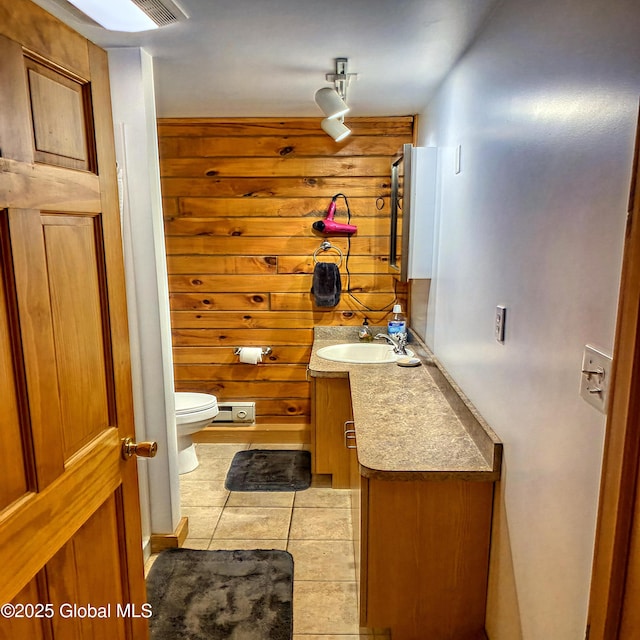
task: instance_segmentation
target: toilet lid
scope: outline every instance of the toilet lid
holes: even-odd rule
[[[203,411],[215,407],[217,404],[217,400],[216,396],[202,393],[176,392],[175,395],[175,403],[176,415],[183,415],[195,412]]]

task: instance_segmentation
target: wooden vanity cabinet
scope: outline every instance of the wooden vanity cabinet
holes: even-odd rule
[[[332,488],[344,489],[350,487],[350,453],[345,444],[344,426],[346,421],[352,420],[351,396],[348,377],[312,377],[312,384],[312,432],[311,437],[312,459],[312,473],[317,474],[332,474]]]
[[[493,489],[493,482],[408,480],[385,480],[361,477],[361,557],[359,597],[361,625],[372,628],[391,628],[393,640],[486,640],[484,631]]]
[[[420,478],[410,472],[381,472],[360,467],[356,449],[346,448],[353,440],[345,441],[345,422],[353,419],[348,377],[313,377],[312,382],[312,446],[313,474],[331,474],[333,488],[350,488],[360,625],[369,628],[391,628],[393,640],[487,640],[484,632],[494,482],[453,479],[440,480],[433,476]]]

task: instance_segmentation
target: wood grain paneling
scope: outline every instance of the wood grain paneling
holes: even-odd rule
[[[274,118],[240,118],[236,119],[218,118],[167,118],[158,120],[160,138],[177,136],[192,137],[217,137],[240,136],[258,137],[263,136],[286,136],[294,145],[296,136],[314,136],[326,141],[326,138],[320,129],[321,118],[292,118],[288,119]],[[357,136],[405,136],[405,142],[412,140],[414,116],[372,117],[346,118],[345,122],[352,131],[351,141]],[[331,152],[320,155],[331,155]],[[336,144],[335,149],[340,147]]]
[[[248,292],[254,291],[257,279],[261,286],[271,291],[276,290],[283,292],[296,292],[304,295],[311,296],[312,274],[300,274],[262,275],[257,277],[252,275],[210,275],[206,274],[195,277],[184,275],[169,276],[169,284],[172,291],[179,292],[211,291]],[[350,274],[351,290],[364,292],[373,291],[384,291],[393,292],[395,279],[391,274]]]
[[[317,474],[331,474],[332,479],[331,486],[335,489],[344,489],[350,487],[350,462],[351,454],[345,443],[346,421],[353,419],[350,387],[348,378],[332,378],[312,377],[312,412],[313,416],[312,425],[312,471]]]
[[[377,478],[362,478],[362,558],[361,593],[365,593],[365,607],[360,609],[362,626],[391,628],[393,639],[478,640],[485,638],[484,630],[493,491],[492,482],[389,480]]]
[[[5,340],[0,349],[3,415],[12,424],[1,426],[14,441],[0,448],[3,490],[0,495],[0,602],[55,603],[56,592],[70,603],[100,605],[125,601],[137,607],[145,600],[137,466],[121,459],[121,439],[133,434],[133,400],[131,390],[125,289],[107,54],[30,1],[0,0],[0,63],[3,94],[0,141],[11,157],[0,159],[0,211],[0,256],[0,277],[3,283],[0,328]],[[0,638],[121,640],[148,638],[148,621],[137,618],[76,618],[69,630],[56,627],[62,616],[32,617],[25,608],[25,618],[0,621]],[[69,154],[86,166],[100,166],[99,176],[65,161]],[[54,155],[56,167],[42,164],[42,154]],[[25,56],[39,63],[25,71]],[[92,136],[95,155],[83,141]],[[74,549],[73,557],[61,550]]]
[[[388,255],[373,255],[359,256],[355,255],[350,257],[348,264],[350,272],[362,274],[379,273],[387,274],[389,270]],[[278,259],[278,273],[313,273],[315,262],[313,256],[280,256]],[[346,262],[341,265],[340,256],[332,252],[322,255],[322,260],[328,262],[333,262],[340,265],[342,269],[343,275],[346,270]]]
[[[22,116],[13,118],[10,126],[3,131],[1,152],[3,157],[24,162],[33,162],[32,136],[26,87],[26,80],[24,69],[17,65],[0,65],[0,85],[2,89],[0,93],[0,113],[22,114]],[[23,55],[22,47],[18,43],[0,34],[0,59],[4,60],[13,59],[21,59]]]
[[[45,17],[43,12],[36,18],[29,14],[28,10],[17,9],[15,2],[0,3],[0,23],[3,27],[3,34],[11,34],[12,39],[34,52],[42,56],[46,56],[50,61],[60,64],[67,69],[71,69],[82,77],[90,77],[90,64],[87,40],[69,26],[48,16]]]
[[[282,255],[298,255],[302,253],[312,256],[324,238],[299,236],[271,237],[267,241],[265,237],[245,237],[229,235],[223,236],[167,236],[166,245],[169,255],[188,255],[192,254],[207,255],[263,255],[267,249],[271,254]],[[366,236],[352,238],[350,244],[351,255],[376,255],[388,253],[389,241],[387,237]],[[340,249],[345,257],[348,249],[347,239],[331,237],[331,243]],[[256,284],[261,283],[260,279],[256,278]],[[312,219],[308,223],[311,229]],[[358,220],[351,220],[357,224]]]
[[[190,274],[195,273],[218,274],[247,274],[276,273],[279,259],[275,256],[252,256],[248,257],[238,256],[190,256],[168,256],[167,265],[169,274]]]
[[[52,618],[55,638],[68,638],[123,639],[127,637],[125,629],[126,618],[118,613],[118,604],[123,605],[125,600],[123,592],[121,571],[118,561],[118,529],[117,506],[114,498],[109,498],[92,517],[49,562],[46,567],[49,590],[49,599],[56,612],[67,612],[68,602],[83,606],[105,607],[111,605],[111,615],[79,616],[57,615]],[[90,566],[96,554],[107,560],[100,571],[78,572],[76,566]],[[87,600],[87,593],[95,594],[92,600]],[[110,611],[102,609],[103,614]]]
[[[265,292],[261,293],[254,292],[248,293],[213,293],[209,292],[202,294],[180,293],[170,293],[170,300],[171,309],[176,310],[261,310],[265,310],[269,309],[269,293]]]
[[[252,156],[236,158],[169,158],[162,161],[160,167],[162,177],[244,177],[248,175],[255,175],[277,177],[303,176],[307,175],[320,176],[381,176],[385,179],[389,171],[387,159],[383,156],[377,157],[330,157],[319,159],[314,157],[278,158],[261,158]]]
[[[301,237],[307,235],[313,220],[304,217],[284,221],[280,219],[271,217],[231,218],[178,218],[165,220],[165,230],[168,235],[175,236],[217,236],[270,238],[275,237]],[[388,232],[388,221],[381,217],[359,218],[357,222],[359,238],[363,236],[382,236]],[[336,215],[340,216],[340,209]]]
[[[63,179],[58,167],[20,162],[0,157],[0,206],[26,209],[40,206],[42,210],[76,212],[100,212],[99,178],[95,175],[77,170],[67,179]]]
[[[233,364],[237,363],[237,358],[232,351],[226,348],[210,347],[201,347],[197,349],[178,347],[174,349],[174,365],[189,364],[198,364],[203,362],[213,364]],[[285,364],[289,363],[296,364],[307,364],[311,354],[311,346],[277,346],[272,348],[272,352],[264,358],[264,362]]]
[[[164,216],[171,217],[178,215],[185,217],[321,217],[325,215],[327,204],[326,198],[316,197],[285,198],[275,197],[266,199],[262,198],[186,198],[164,198]],[[371,198],[350,199],[351,212],[358,220],[363,217],[383,215],[385,209],[388,205],[388,201]]]
[[[50,638],[49,627],[49,620],[43,617],[42,618],[25,616],[21,617],[9,617],[3,618],[0,628],[0,638],[3,640],[12,640],[18,638],[29,638],[29,640],[42,640]],[[42,595],[43,589],[40,587],[38,578],[34,578],[22,589],[12,601],[13,604],[32,605],[39,602],[43,603],[48,602],[48,598]]]
[[[342,297],[339,304],[334,309],[334,311],[356,311],[361,312],[362,304],[372,309],[381,310],[374,312],[367,312],[368,317],[375,317],[381,313],[385,316],[393,302],[388,293],[358,293],[357,298],[360,302],[353,301],[352,297],[346,296]],[[296,294],[280,292],[270,294],[271,305],[271,309],[276,310],[287,310],[291,311],[302,310],[311,310],[316,309],[312,299]],[[398,282],[397,291],[401,290],[402,285]],[[382,317],[379,322],[377,320],[374,324],[382,324]],[[326,314],[325,310],[318,313]]]
[[[11,266],[8,262],[7,249],[4,225],[0,223],[0,396],[2,400],[3,409],[0,413],[0,449],[4,451],[12,451],[13,455],[6,458],[3,470],[3,479],[0,485],[0,510],[4,509],[27,492],[27,462],[22,434],[25,430],[20,427],[24,418],[18,402],[16,368],[14,354],[18,341],[18,330],[11,315],[9,303],[7,299],[5,280],[11,282]]]
[[[353,183],[348,178],[354,176],[318,177],[299,176],[285,177],[215,177],[205,178],[199,177],[162,178],[162,189],[165,197],[178,197],[185,193],[195,196],[222,197],[238,196],[247,198],[252,197],[296,197],[312,195],[329,198],[340,192],[346,192],[353,197],[365,197],[373,192],[378,197],[388,197],[390,184],[388,178],[378,177],[358,177]]]
[[[86,117],[90,110],[87,103],[90,99],[88,84],[67,74],[31,58],[25,58],[25,64],[28,80],[35,160],[39,162],[77,169],[95,171],[95,152],[93,141],[92,121]]]
[[[385,322],[395,300],[407,305],[407,289],[387,269],[389,219],[390,163],[403,143],[412,141],[414,118],[410,117],[350,118],[346,121],[353,133],[343,144],[336,144],[321,131],[319,118],[279,119],[160,119],[158,125],[176,383],[176,389],[214,393],[222,401],[255,399],[258,424],[310,422],[310,393],[305,374],[315,325],[360,325],[365,316],[378,325]],[[359,227],[353,238],[334,236],[329,239],[344,254],[340,266],[343,294],[336,308],[317,308],[311,291],[315,252],[325,238],[312,230],[312,222],[324,217],[331,198],[341,192],[348,197],[353,224]],[[257,366],[240,364],[232,349],[237,346],[270,346],[274,351]],[[343,197],[338,199],[336,219],[347,222],[347,211]],[[337,251],[319,252],[317,260],[341,262]]]
[[[217,328],[224,329],[230,326],[251,329],[288,329],[292,326],[299,328],[312,328],[318,324],[318,313],[322,313],[323,324],[335,325],[360,323],[361,319],[352,312],[331,311],[328,313],[324,312],[298,311],[269,311],[249,313],[227,311],[219,312],[206,312],[179,311],[172,313],[172,325],[175,329],[186,328],[201,328],[208,329]]]
[[[173,346],[193,346],[197,347],[216,346],[224,346],[234,348],[238,346],[262,346],[285,345],[310,345],[313,340],[313,329],[277,329],[273,330],[265,329],[194,329],[173,329]]]
[[[160,153],[165,159],[184,158],[232,157],[234,158],[260,156],[267,158],[292,158],[298,156],[340,157],[345,156],[393,156],[406,140],[406,136],[352,136],[338,147],[329,137],[298,137],[280,136],[254,137],[231,136],[219,137],[163,137],[160,142]]]
[[[223,311],[219,312],[213,311],[196,312],[188,311],[178,311],[172,313],[172,327],[177,328],[222,328],[231,327],[287,329],[294,325],[299,328],[311,328],[315,325],[313,312],[290,312],[262,311],[251,313],[231,311]]]
[[[291,365],[271,364],[267,367],[247,365],[238,365],[234,363],[230,365],[175,365],[175,379],[181,381],[202,380],[212,379],[223,381],[306,381],[306,365]]]
[[[56,348],[56,364],[60,374],[59,391],[62,411],[65,461],[111,424],[109,401],[113,394],[108,382],[110,378],[105,372],[109,367],[104,351],[105,337],[104,314],[100,313],[102,303],[100,293],[103,286],[100,258],[96,251],[99,244],[96,228],[97,222],[91,217],[57,215],[42,216],[45,245],[48,266],[53,325]],[[76,377],[73,373],[91,371],[93,375]],[[78,311],[72,318],[67,311],[73,307]]]

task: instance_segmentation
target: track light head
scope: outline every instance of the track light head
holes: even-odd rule
[[[329,136],[333,138],[335,142],[339,142],[343,140],[351,134],[351,130],[346,126],[341,118],[332,119],[330,118],[326,118],[321,121],[321,127]]]
[[[327,87],[318,90],[315,95],[315,99],[316,103],[324,113],[330,121],[341,117],[349,111],[349,107],[340,96],[335,89]]]

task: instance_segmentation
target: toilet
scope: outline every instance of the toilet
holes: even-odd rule
[[[202,393],[175,392],[175,409],[177,433],[178,455],[178,473],[183,474],[192,471],[198,466],[198,462],[192,436],[195,433],[210,424],[219,411],[216,396]]]

